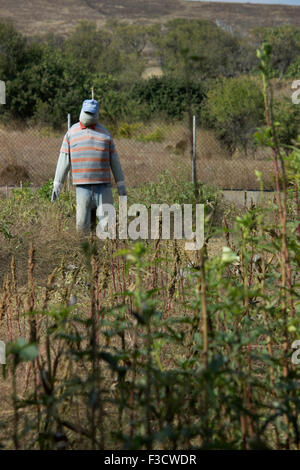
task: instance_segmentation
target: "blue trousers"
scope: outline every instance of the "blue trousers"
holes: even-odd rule
[[[113,204],[113,198],[111,184],[101,183],[99,184],[92,184],[76,185],[76,227],[78,231],[89,232],[91,225],[91,214],[93,210],[97,211],[98,224],[100,224],[104,227],[107,223],[107,217],[102,214],[101,208],[102,204]]]

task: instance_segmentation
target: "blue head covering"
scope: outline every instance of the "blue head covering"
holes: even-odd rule
[[[99,104],[97,100],[93,99],[88,99],[84,101],[83,102],[82,107],[82,111],[94,114],[97,114],[99,110]]]

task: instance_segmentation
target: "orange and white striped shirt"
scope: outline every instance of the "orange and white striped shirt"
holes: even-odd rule
[[[60,152],[68,155],[72,173],[73,184],[88,184],[111,183],[111,169],[114,177],[117,184],[123,182],[124,178],[118,155],[111,135],[99,122],[93,126],[85,127],[80,121],[71,127],[65,135],[61,147]],[[55,180],[62,180],[62,175],[56,174]],[[58,167],[56,172],[60,174]]]

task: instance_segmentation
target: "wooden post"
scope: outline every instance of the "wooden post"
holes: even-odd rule
[[[196,163],[196,117],[194,114],[193,119],[193,138],[192,161],[192,183],[193,181],[195,196],[197,202],[198,200],[199,193],[198,190],[197,176]]]
[[[94,87],[92,87],[91,90],[92,96],[92,100],[94,100]]]
[[[196,116],[193,116],[193,142],[192,161],[192,180],[194,185],[195,185],[196,175]]]

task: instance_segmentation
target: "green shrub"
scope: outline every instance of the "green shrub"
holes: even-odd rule
[[[197,57],[201,60],[192,60],[189,69],[189,79],[196,81],[202,79],[219,77],[221,75],[228,76],[232,76],[240,72],[244,72],[253,62],[253,53],[250,57],[249,50],[249,43],[240,39],[229,31],[225,31],[216,25],[215,22],[202,19],[189,20],[180,18],[167,22],[162,32],[153,35],[152,43],[156,46],[156,53],[162,66],[164,72],[173,76],[184,78],[186,75],[186,63],[182,50],[188,50],[191,57]]]
[[[80,111],[81,102],[91,96],[91,86],[95,88],[95,96],[101,103],[101,119],[116,132],[120,122],[147,121],[157,116],[161,118],[183,119],[189,103],[197,110],[202,104],[205,93],[203,78],[208,79],[215,76],[235,74],[237,70],[244,70],[246,66],[240,66],[240,56],[245,61],[246,54],[240,54],[244,49],[236,38],[216,27],[213,23],[202,21],[176,20],[167,24],[167,33],[159,28],[120,24],[116,22],[110,22],[106,28],[98,28],[94,22],[81,22],[65,39],[59,36],[38,37],[26,39],[19,34],[11,24],[0,23],[0,74],[2,79],[6,80],[7,90],[7,106],[0,108],[0,115],[5,122],[12,117],[56,128],[66,124],[67,113],[70,113],[72,122],[77,121]],[[154,48],[153,56],[159,57],[163,70],[170,75],[141,80],[141,75],[147,63],[143,52],[148,39]],[[186,80],[186,62],[180,49],[187,49],[193,57],[189,64],[188,78],[190,82],[188,94]],[[199,48],[206,51],[201,60],[194,60],[199,54]]]
[[[50,200],[51,198],[52,193],[53,189],[53,180],[51,179],[49,179],[44,185],[37,190],[38,194],[43,198]]]
[[[125,138],[130,139],[134,137],[140,128],[142,124],[140,123],[134,123],[130,124],[126,122],[124,122],[120,124],[120,125],[117,132],[117,136],[120,138]]]
[[[138,141],[145,142],[145,143],[150,142],[162,142],[164,139],[164,135],[163,131],[159,128],[156,128],[154,131],[147,134],[139,134],[137,138]]]
[[[257,28],[253,31],[256,41],[269,43],[272,47],[272,55],[270,63],[272,70],[270,76],[277,77],[289,76],[292,70],[296,70],[296,64],[299,60],[300,46],[300,30],[298,26],[292,25],[282,25],[277,27],[271,27],[267,28],[263,27]]]
[[[129,193],[130,203],[138,202],[149,207],[154,203],[157,204],[194,204],[196,203],[195,196],[194,185],[181,170],[179,173],[181,174],[176,177],[172,175],[169,171],[165,171],[160,175],[158,180],[154,183],[147,183],[137,188],[131,189]],[[212,186],[205,185],[199,181],[198,183],[200,188],[200,199],[196,202],[201,203],[208,202],[216,204],[220,201],[220,195],[217,189]]]
[[[289,66],[285,75],[285,78],[290,79],[299,79],[300,73],[300,58],[299,58],[296,60]]]
[[[245,151],[253,145],[253,134],[256,128],[263,122],[264,116],[264,101],[261,89],[253,79],[243,76],[234,78],[226,79],[224,78],[215,84],[207,93],[207,99],[202,114],[203,121],[208,127],[213,129],[218,137],[232,154],[239,146]]]
[[[184,80],[166,76],[161,77],[153,77],[149,79],[138,82],[132,87],[131,92],[132,97],[142,106],[149,110],[151,116],[160,115],[165,115],[174,119],[182,119],[187,109],[187,91],[186,84]],[[203,85],[199,83],[192,83],[190,86],[191,104],[199,108],[205,95]]]
[[[274,117],[276,122],[278,123],[277,128],[277,134],[280,142],[284,145],[291,145],[297,138],[300,132],[300,110],[299,106],[292,103],[290,98],[286,98],[288,97],[274,103]]]

